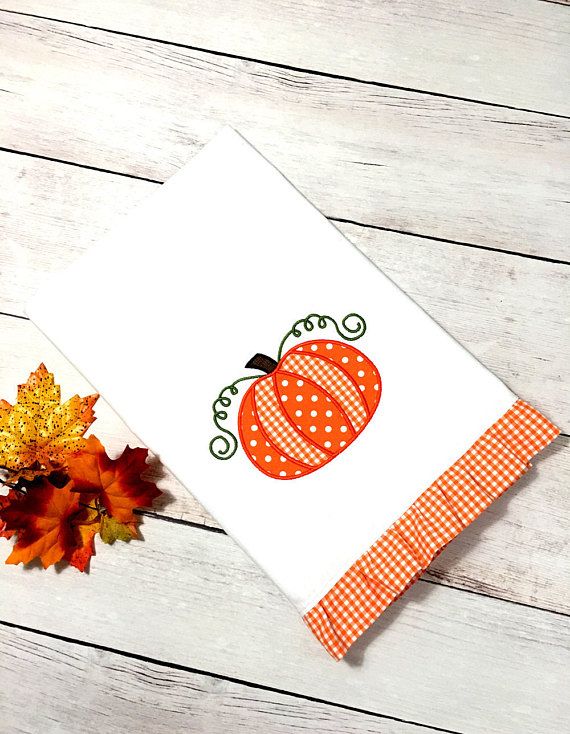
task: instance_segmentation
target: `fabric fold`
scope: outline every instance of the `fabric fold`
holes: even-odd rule
[[[343,575],[315,606],[304,615],[304,620],[316,637],[334,658],[341,659],[356,640],[380,615],[394,601],[416,581],[445,546],[473,521],[496,499],[519,479],[531,467],[530,459],[557,437],[560,430],[530,405],[518,399],[505,414],[479,437],[469,449],[416,499],[413,503]]]

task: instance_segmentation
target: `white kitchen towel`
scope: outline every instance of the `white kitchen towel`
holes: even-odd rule
[[[226,127],[172,178],[121,220],[113,231],[68,269],[50,276],[25,308],[28,316],[78,368],[148,446],[290,598],[316,636],[336,659],[418,575],[438,551],[527,469],[530,457],[556,436],[558,430],[499,381],[372,264],[273,167],[236,132]]]

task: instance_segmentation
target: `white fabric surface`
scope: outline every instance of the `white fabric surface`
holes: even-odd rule
[[[263,567],[302,613],[311,608],[346,570],[419,495],[513,404],[517,397],[436,324],[351,244],[237,133],[227,127],[188,164],[120,222],[104,240],[66,270],[51,276],[27,306],[27,315],[80,370],[142,440],[222,524],[229,534]],[[291,481],[278,481],[257,471],[240,448],[230,461],[217,461],[207,447],[215,433],[210,406],[222,387],[249,373],[243,366],[258,351],[275,357],[280,340],[295,321],[312,312],[328,314],[338,319],[353,311],[366,318],[367,333],[354,345],[368,355],[379,369],[383,384],[381,403],[367,428],[347,450],[313,474]],[[235,430],[239,401],[250,383],[246,381],[226,423]],[[327,330],[310,336],[339,337]]]

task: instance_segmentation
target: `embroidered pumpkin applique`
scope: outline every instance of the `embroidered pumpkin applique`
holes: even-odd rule
[[[258,353],[244,366],[260,370],[262,374],[241,378],[222,390],[213,405],[214,423],[223,432],[210,441],[210,451],[217,459],[229,459],[236,453],[238,442],[233,433],[220,424],[227,419],[232,396],[238,395],[238,383],[254,380],[243,396],[238,415],[238,433],[243,450],[256,468],[268,476],[277,479],[295,479],[315,471],[334,459],[354,441],[370,421],[380,401],[382,387],[379,371],[366,355],[347,342],[358,340],[366,331],[365,321],[358,314],[350,314],[343,319],[340,327],[332,317],[312,314],[296,322],[281,342],[277,360]],[[296,344],[282,356],[284,342],[291,336],[302,337],[300,326],[309,333],[316,327],[322,329],[332,323],[343,342],[332,339],[315,339]]]

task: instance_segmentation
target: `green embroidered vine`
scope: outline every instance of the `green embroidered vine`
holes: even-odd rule
[[[211,454],[216,458],[222,460],[226,460],[232,458],[236,451],[238,446],[238,442],[236,436],[229,430],[220,424],[220,421],[224,421],[229,417],[226,409],[231,406],[231,398],[223,394],[228,390],[232,396],[237,395],[239,391],[236,385],[240,382],[259,378],[259,374],[240,378],[230,385],[223,388],[212,405],[214,425],[223,433],[216,436],[210,441],[209,448]],[[216,443],[220,446],[220,440],[222,444],[220,448],[216,448]]]
[[[354,341],[361,338],[366,330],[366,323],[362,316],[355,313],[350,313],[343,318],[340,325],[333,317],[313,313],[295,322],[292,327],[284,336],[279,346],[277,361],[265,355],[256,355],[247,363],[246,367],[255,368],[267,373],[276,367],[281,358],[284,345],[288,338],[292,336],[299,339],[303,334],[301,328],[306,332],[310,332],[316,328],[325,329],[329,323],[333,325],[338,335],[346,341]],[[228,409],[232,403],[232,398],[225,394],[227,392],[234,397],[239,393],[237,386],[240,382],[257,379],[263,375],[257,374],[240,378],[222,389],[212,406],[214,424],[221,433],[217,435],[210,441],[209,446],[210,453],[217,459],[224,460],[232,458],[237,451],[238,441],[234,433],[220,424],[228,418]]]
[[[291,336],[298,338],[302,336],[302,332],[297,327],[302,324],[305,331],[309,332],[313,330],[315,326],[311,319],[317,319],[316,325],[321,329],[325,329],[329,323],[326,322],[331,322],[339,336],[347,341],[354,341],[362,337],[366,330],[366,323],[362,316],[355,313],[350,313],[342,319],[341,324],[343,332],[335,319],[327,315],[310,314],[306,317],[295,322],[292,328],[284,337],[279,347],[278,354],[278,360],[280,360],[282,355],[283,347],[287,339]],[[348,319],[356,319],[356,324],[351,327],[348,323]]]

